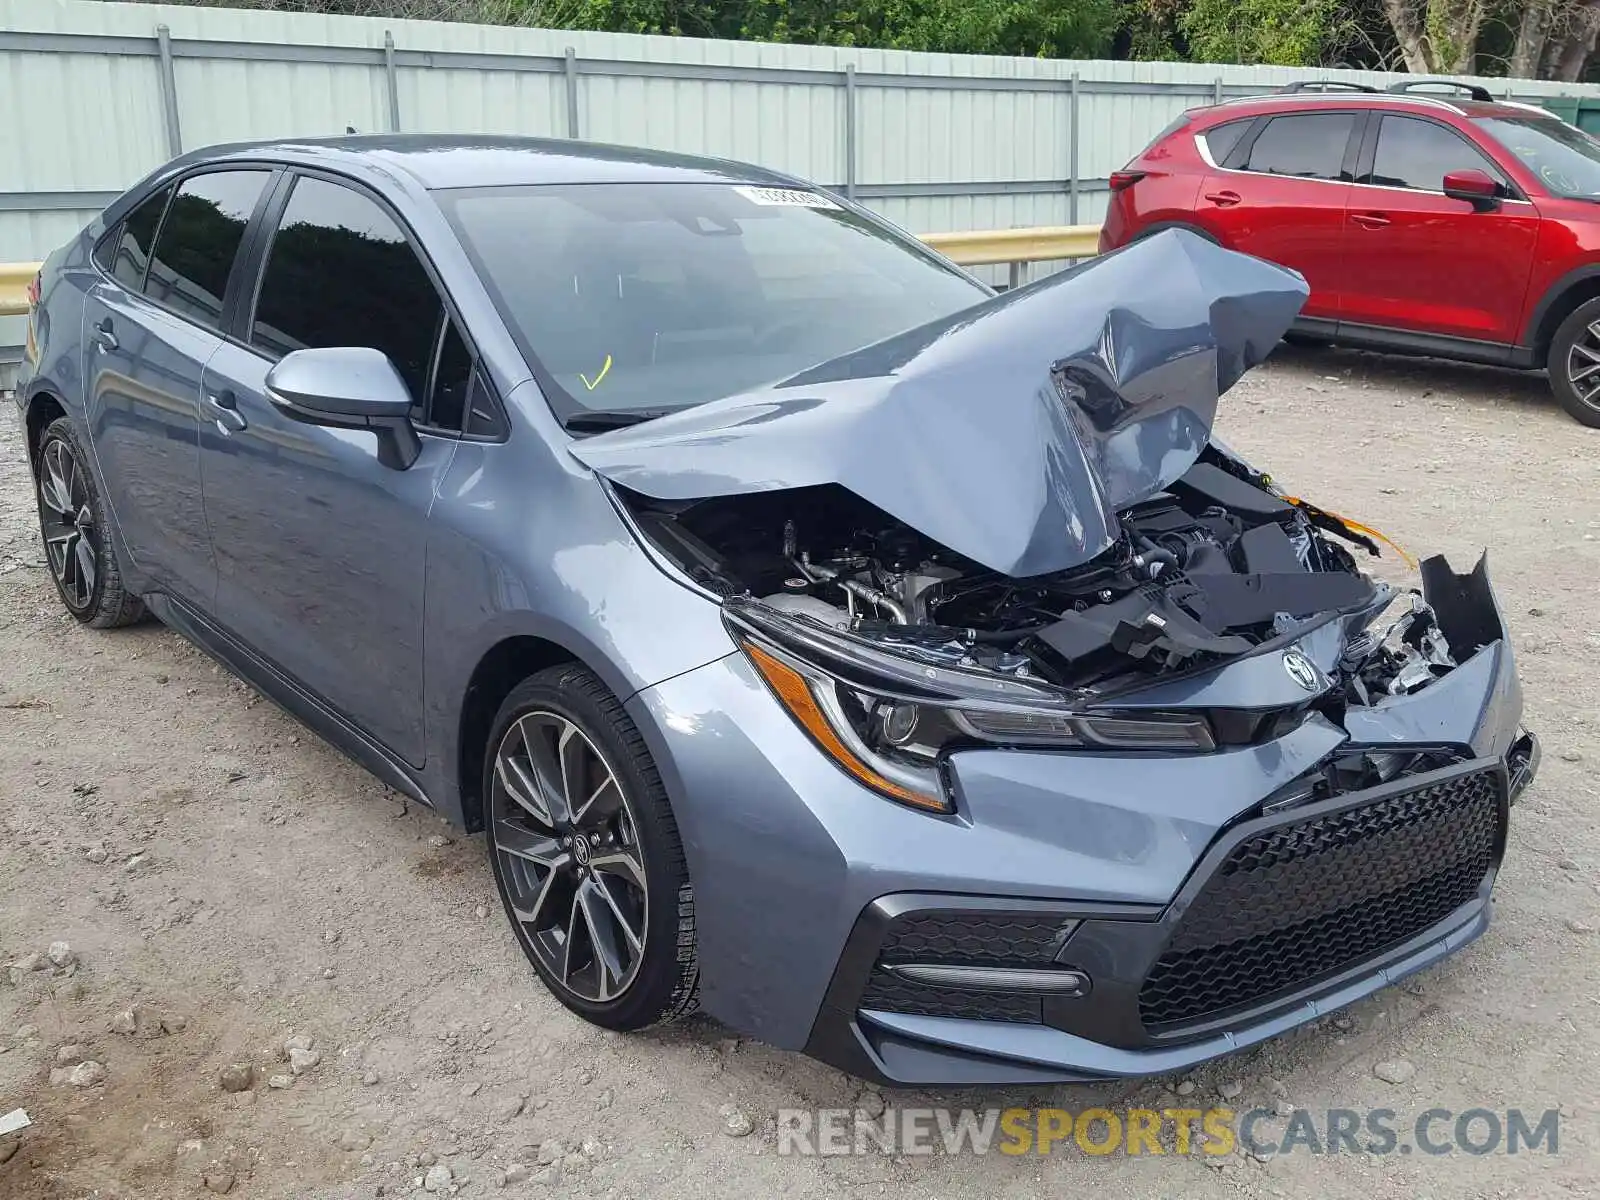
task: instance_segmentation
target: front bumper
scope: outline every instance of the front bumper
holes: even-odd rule
[[[978,750],[951,759],[958,814],[945,818],[912,811],[866,792],[820,755],[737,653],[642,692],[627,702],[671,793],[695,889],[702,1006],[720,1021],[777,1046],[805,1051],[864,1078],[906,1085],[1064,1081],[1170,1072],[1290,1030],[1451,954],[1485,930],[1511,803],[1537,767],[1537,742],[1520,729],[1521,697],[1504,633],[1420,693],[1347,713],[1343,728],[1315,715],[1274,741],[1196,756]],[[1263,816],[1263,802],[1354,745],[1376,749],[1451,748],[1452,766]],[[1081,973],[1089,983],[1083,995],[987,986],[982,968]],[[896,966],[980,967],[957,987],[907,979]],[[1325,670],[1340,649],[1330,629],[1299,644]],[[1255,689],[1259,663],[1222,668]],[[1188,685],[1213,700],[1223,680]]]
[[[1504,849],[1510,791],[1504,760],[1477,760],[1242,823],[1216,840],[1172,902],[1159,908],[1056,904],[905,894],[880,898],[863,913],[852,933],[806,1050],[859,1075],[901,1084],[996,1083],[1131,1076],[1178,1070],[1281,1033],[1419,970],[1460,948],[1488,928],[1492,884]],[[1023,992],[1002,986],[1017,968],[1084,984]],[[957,989],[913,982],[928,967],[976,967]]]

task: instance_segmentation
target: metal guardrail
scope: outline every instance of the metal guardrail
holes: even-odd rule
[[[27,286],[41,267],[40,263],[0,264],[0,316],[24,315],[27,311]]]
[[[1015,288],[1025,283],[1028,263],[1090,257],[1098,253],[1099,225],[1074,225],[923,234],[918,237],[960,265],[989,265],[1005,263],[1010,265],[1009,286]]]
[[[920,239],[960,265],[1010,264],[1012,269],[1011,285],[1022,283],[1026,263],[1092,257],[1098,253],[1099,226],[1077,225],[934,233],[919,235]],[[0,264],[0,316],[24,315],[27,311],[26,288],[40,268],[40,263]]]
[[[1093,256],[1097,254],[1100,225],[1074,225],[923,234],[919,238],[955,262],[964,265],[980,265],[1019,262],[1032,262]]]

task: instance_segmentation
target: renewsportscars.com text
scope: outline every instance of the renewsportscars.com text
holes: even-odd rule
[[[1076,1112],[1060,1108],[962,1109],[891,1107],[877,1118],[849,1108],[782,1109],[777,1112],[777,1153],[790,1155],[943,1154],[1045,1155],[1055,1153],[1140,1156],[1201,1154],[1212,1158],[1241,1152],[1263,1157],[1292,1154],[1453,1155],[1559,1153],[1560,1110],[1427,1109],[1406,1115],[1387,1108],[1296,1109],[1285,1117],[1269,1109],[1185,1108],[1087,1108]]]

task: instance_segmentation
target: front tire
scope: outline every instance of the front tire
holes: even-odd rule
[[[520,945],[546,986],[566,1007],[593,1023],[614,1030],[635,1030],[682,1016],[695,1008],[698,981],[693,894],[681,843],[667,795],[643,739],[623,707],[598,678],[578,665],[546,669],[524,681],[507,696],[491,728],[483,784],[489,852],[502,901]]]
[[[1600,428],[1600,297],[1581,304],[1559,326],[1552,340],[1547,363],[1551,387],[1560,404],[1570,416],[1587,426]]]
[[[140,598],[126,590],[103,505],[85,453],[69,418],[61,417],[47,425],[39,445],[36,469],[36,501],[47,562],[64,608],[80,622],[92,628],[105,629],[131,625],[144,617],[145,610]]]

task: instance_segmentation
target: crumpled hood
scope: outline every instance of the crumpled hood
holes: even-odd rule
[[[782,382],[575,443],[570,451],[599,475],[649,497],[675,501],[836,483],[949,549],[1012,577],[1029,577],[1082,565],[1116,541],[1118,510],[1158,492],[1189,469],[1208,440],[1220,394],[1266,357],[1295,317],[1309,292],[1300,275],[1175,230],[812,368]]]

